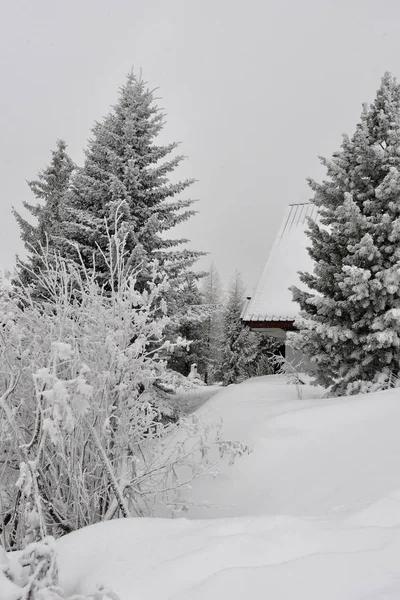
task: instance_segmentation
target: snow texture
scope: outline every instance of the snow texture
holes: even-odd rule
[[[306,250],[310,243],[305,233],[307,226],[307,217],[317,221],[317,208],[312,204],[293,204],[288,207],[281,227],[278,233],[263,271],[252,298],[245,307],[241,317],[245,321],[293,321],[298,317],[299,311],[298,304],[294,302],[289,287],[293,285],[304,287],[300,283],[298,271],[313,272],[313,262]]]
[[[232,466],[223,466],[220,477],[196,482],[191,492],[192,499],[218,503],[221,508],[192,509],[188,519],[124,519],[98,524],[68,535],[58,541],[60,580],[67,593],[91,593],[100,583],[109,586],[124,600],[238,600],[306,598],[312,600],[398,599],[400,595],[400,437],[397,430],[400,417],[399,390],[393,390],[337,399],[321,400],[318,389],[304,386],[303,400],[298,400],[294,386],[287,385],[282,377],[268,376],[223,389],[210,399],[197,413],[205,419],[217,420],[224,416],[223,437],[253,444],[255,450]]]

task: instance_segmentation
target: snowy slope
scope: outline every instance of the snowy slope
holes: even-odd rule
[[[277,376],[256,379],[220,391],[197,412],[206,419],[224,418],[224,436],[254,444],[254,452],[231,467],[223,466],[220,479],[200,481],[193,486],[191,497],[199,501],[210,500],[226,508],[192,509],[188,519],[137,519],[113,521],[87,528],[64,537],[58,543],[60,578],[68,593],[91,592],[97,584],[111,585],[123,600],[193,600],[294,599],[321,600],[398,599],[400,594],[400,391],[395,390],[357,397],[328,400],[317,399],[318,390],[306,388],[303,400],[298,400],[295,389]]]
[[[253,453],[240,459],[235,465],[223,467],[220,478],[195,481],[190,496],[196,501],[208,500],[222,508],[191,508],[188,517],[193,518],[286,514],[304,516],[323,516],[340,513],[351,514],[400,487],[400,390],[325,400],[320,399],[316,388],[305,389],[303,400],[298,400],[294,387],[286,385],[283,378],[270,376],[250,380],[240,385],[228,387],[218,393],[197,412],[205,419],[215,420],[222,417],[224,421],[223,434],[226,439],[237,439],[254,445]]]

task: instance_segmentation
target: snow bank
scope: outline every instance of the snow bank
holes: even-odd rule
[[[172,520],[142,519],[120,520],[96,525],[70,535],[59,541],[59,563],[62,583],[69,594],[79,592],[90,593],[100,584],[110,585],[124,600],[242,600],[246,597],[252,600],[286,600],[298,598],[310,600],[351,600],[363,598],[381,598],[398,600],[400,592],[400,511],[398,511],[394,527],[356,526],[350,522],[340,523],[288,517],[254,517],[220,520]]]
[[[218,393],[197,412],[202,418],[212,420],[224,419],[223,436],[227,439],[238,439],[253,446],[253,453],[240,459],[233,466],[223,465],[220,477],[194,481],[190,496],[194,502],[209,501],[215,506],[211,508],[194,507],[189,510],[188,518],[206,518],[286,514],[301,516],[327,516],[335,514],[349,515],[390,494],[400,486],[400,390],[325,400],[321,400],[318,389],[305,386],[303,401],[298,399],[294,387],[286,385],[283,378],[271,376],[251,380],[240,385],[228,387]]]
[[[222,389],[197,412],[204,418],[214,420],[224,417],[223,435],[228,439],[237,439],[254,445],[254,453],[241,459],[233,466],[223,465],[219,479],[203,479],[194,483],[190,496],[195,501],[211,500],[219,508],[191,508],[188,519],[137,519],[113,521],[93,526],[64,537],[58,543],[60,575],[68,593],[90,593],[98,583],[110,586],[125,600],[162,600],[267,599],[348,600],[378,598],[388,600],[400,598],[400,391],[396,390],[341,399],[321,400],[316,389],[305,387],[303,400],[298,400],[294,386],[287,386],[282,378],[271,376]]]

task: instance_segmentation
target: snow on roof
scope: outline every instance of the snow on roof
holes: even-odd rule
[[[313,262],[307,251],[310,241],[305,232],[307,227],[307,217],[318,220],[317,210],[316,206],[310,203],[303,204],[293,204],[289,206],[280,229],[278,233],[265,266],[253,295],[244,307],[241,317],[243,321],[293,321],[298,315],[299,309],[298,304],[293,302],[292,294],[288,288],[293,285],[304,287],[300,282],[298,271],[313,271]]]

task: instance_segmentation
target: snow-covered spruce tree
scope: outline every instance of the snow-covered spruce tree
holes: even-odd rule
[[[217,270],[213,264],[205,275],[200,284],[193,278],[188,278],[184,295],[185,299],[185,310],[173,316],[172,321],[177,323],[176,330],[181,336],[191,341],[188,353],[183,349],[177,350],[167,363],[171,368],[187,376],[192,364],[196,363],[199,372],[205,383],[213,383],[215,371],[221,357],[222,339],[222,319],[223,297],[222,285]]]
[[[75,165],[66,152],[67,144],[62,140],[57,140],[57,149],[52,152],[52,159],[49,165],[38,173],[38,179],[27,183],[38,201],[35,205],[24,201],[23,206],[34,218],[33,224],[25,219],[15,209],[13,212],[21,231],[21,237],[27,253],[27,261],[19,263],[19,277],[24,284],[37,283],[35,275],[43,264],[38,252],[42,248],[52,249],[54,244],[54,236],[59,234],[60,215],[65,203],[65,197]]]
[[[164,115],[155,104],[154,93],[147,88],[145,83],[131,72],[121,90],[118,101],[107,116],[93,126],[93,136],[88,144],[84,166],[76,171],[68,196],[68,207],[63,214],[58,245],[61,255],[77,261],[78,257],[70,242],[77,242],[86,268],[92,270],[95,263],[98,281],[105,284],[109,275],[103,254],[107,248],[107,227],[112,231],[116,206],[123,207],[123,222],[119,224],[126,237],[127,262],[131,265],[140,265],[139,286],[144,284],[149,276],[148,262],[157,259],[161,267],[167,273],[171,283],[168,300],[169,310],[175,313],[184,303],[185,282],[191,267],[202,253],[178,247],[187,239],[168,239],[165,233],[194,214],[191,208],[193,200],[176,198],[194,182],[190,179],[171,183],[170,176],[184,158],[173,154],[179,144],[160,145],[156,142],[163,127]]]
[[[301,273],[301,281],[307,285],[310,291],[293,288],[294,299],[300,304],[302,318],[299,322],[299,331],[290,336],[292,345],[309,355],[316,382],[328,388],[333,395],[372,390],[387,385],[398,377],[400,368],[400,86],[390,74],[385,74],[373,104],[364,106],[359,124],[351,137],[345,136],[340,150],[334,154],[331,160],[321,159],[327,170],[327,179],[320,184],[310,180],[314,195],[312,202],[318,207],[320,222],[309,222],[308,235],[311,241],[309,252],[315,262],[314,273]]]
[[[223,328],[222,351],[222,358],[218,375],[221,376],[224,385],[240,382],[247,378],[250,366],[255,359],[257,342],[254,333],[249,330],[242,322],[240,317],[245,299],[245,290],[240,273],[236,272],[230,284],[227,300],[223,312]]]
[[[214,264],[212,263],[208,272],[201,283],[201,288],[204,304],[210,307],[212,311],[204,323],[202,329],[202,334],[204,342],[204,350],[205,354],[204,358],[205,366],[204,378],[206,383],[214,383],[216,370],[222,354],[222,321],[223,289],[222,284],[217,270]]]
[[[168,367],[186,376],[187,376],[193,363],[197,363],[199,375],[203,375],[206,371],[207,357],[207,345],[205,335],[205,325],[212,311],[207,307],[203,307],[203,298],[195,279],[189,275],[186,282],[181,286],[182,294],[185,299],[185,304],[180,311],[171,318],[171,323],[170,332],[167,327],[167,334],[177,333],[183,338],[190,341],[190,346],[177,348],[168,360]]]

